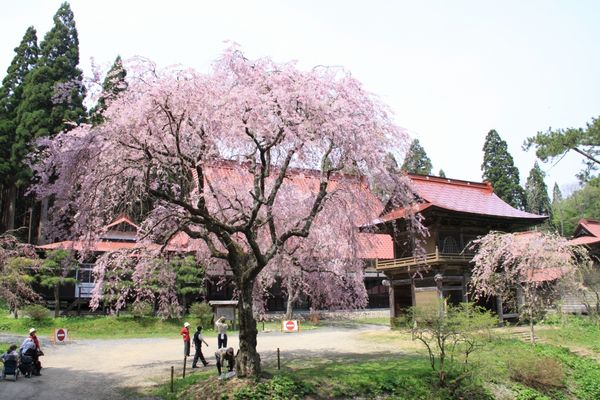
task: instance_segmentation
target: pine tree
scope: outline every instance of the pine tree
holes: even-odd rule
[[[0,90],[0,166],[1,208],[2,220],[0,224],[0,231],[14,229],[16,199],[17,191],[14,178],[19,171],[19,163],[14,163],[11,159],[11,150],[16,139],[17,109],[22,100],[24,81],[28,73],[33,69],[37,62],[39,53],[36,31],[33,27],[29,27],[26,31],[20,44],[15,50],[15,55],[2,82]]]
[[[418,139],[414,139],[411,144],[408,151],[403,164],[401,168],[404,171],[411,173],[425,175],[430,175],[432,170],[432,164],[423,147],[419,143]]]
[[[519,182],[519,172],[515,165],[512,157],[508,151],[507,144],[498,134],[494,129],[487,134],[483,149],[484,153],[484,159],[481,167],[483,174],[483,179],[489,181],[492,185],[494,191],[499,197],[512,206],[519,209],[525,209],[526,203],[525,193]]]
[[[442,178],[446,178],[446,175],[444,171],[442,170],[444,169],[440,169],[438,175],[438,176]]]
[[[103,118],[102,113],[106,110],[108,103],[114,99],[119,93],[127,89],[127,83],[125,80],[127,73],[124,67],[120,56],[118,55],[106,76],[102,86],[102,93],[96,105],[90,112],[90,119],[93,125],[97,125],[103,122]]]
[[[551,215],[551,206],[546,184],[545,185],[544,178],[545,174],[541,169],[536,161],[533,168],[531,170],[526,182],[525,189],[526,193],[527,205],[526,210],[529,212],[541,215]]]

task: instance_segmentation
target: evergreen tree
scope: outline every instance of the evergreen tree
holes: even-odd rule
[[[14,177],[19,171],[19,163],[15,164],[11,158],[11,150],[16,139],[16,129],[17,109],[22,100],[24,81],[28,73],[33,69],[37,62],[39,53],[36,31],[33,27],[29,27],[25,33],[20,44],[15,50],[15,55],[8,69],[0,90],[0,185],[2,189],[0,193],[2,221],[0,221],[0,231],[14,229],[16,190]]]
[[[407,172],[412,173],[424,175],[430,175],[432,170],[432,164],[423,147],[419,143],[418,139],[414,139],[411,144],[408,151],[401,169]]]
[[[526,182],[525,188],[526,194],[526,210],[529,212],[542,215],[551,215],[551,207],[546,185],[544,179],[545,174],[541,169],[536,161],[533,168],[531,170]]]
[[[67,130],[74,124],[81,123],[85,115],[85,110],[83,106],[84,92],[81,70],[77,67],[79,62],[79,44],[73,14],[68,3],[63,3],[54,17],[54,26],[45,36],[40,46],[40,56],[38,64],[27,76],[24,84],[23,99],[18,108],[17,114],[16,140],[12,150],[12,158],[15,163],[23,162],[26,155],[31,150],[30,146],[31,140],[44,136],[53,135],[63,130]],[[19,175],[19,183],[25,185],[29,182],[30,175],[29,169],[24,169],[25,173]]]
[[[483,149],[484,153],[484,158],[482,166],[483,178],[491,183],[495,193],[502,199],[513,207],[520,209],[525,209],[526,203],[525,193],[519,182],[519,172],[515,165],[512,157],[508,151],[506,142],[502,140],[495,130],[492,130],[487,134]]]
[[[552,202],[553,205],[563,200],[562,193],[557,183],[555,182],[553,189],[553,193]]]
[[[25,163],[25,158],[33,149],[32,144],[35,139],[45,136],[51,136],[68,129],[85,120],[86,113],[83,105],[84,93],[82,78],[82,72],[78,67],[79,59],[78,36],[72,12],[68,3],[62,3],[54,17],[54,26],[45,36],[40,45],[40,55],[37,65],[26,75],[23,86],[23,97],[17,108],[16,135],[11,150],[11,164],[19,166],[14,177],[17,187],[24,193],[31,180],[32,172]],[[38,210],[39,214],[38,236],[42,238],[50,199],[42,199],[41,208],[35,207],[32,216],[34,221],[29,223],[30,226],[38,226]],[[17,210],[18,213],[26,213],[27,208],[32,206],[32,199],[22,199],[17,202],[25,210]],[[33,233],[29,232],[30,238],[34,237]]]
[[[444,171],[442,170],[444,169],[440,169],[438,175],[438,176],[442,178],[446,178],[446,175]]]
[[[551,223],[560,234],[564,237],[564,222],[563,203],[563,199],[562,194],[559,187],[556,181],[553,188],[553,195],[551,207],[552,211],[552,218]]]
[[[96,105],[90,112],[90,119],[93,125],[97,125],[103,122],[103,118],[102,113],[106,110],[108,103],[114,99],[119,93],[127,89],[127,83],[125,80],[127,73],[124,67],[120,56],[118,55],[106,76],[102,86],[102,93]]]

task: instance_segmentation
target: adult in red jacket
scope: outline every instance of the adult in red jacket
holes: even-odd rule
[[[186,357],[190,355],[190,335],[189,328],[190,324],[187,322],[185,322],[183,327],[180,332],[180,335],[182,335],[184,343],[184,356],[187,356]]]

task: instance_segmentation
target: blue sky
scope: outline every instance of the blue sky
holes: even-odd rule
[[[524,139],[540,130],[581,126],[600,113],[600,53],[596,50],[600,39],[600,1],[264,1],[94,1],[76,0],[70,2],[78,26],[82,68],[89,74],[91,56],[100,65],[108,67],[119,53],[124,59],[136,55],[148,57],[163,66],[181,64],[205,71],[226,46],[226,40],[238,42],[249,57],[270,56],[279,61],[298,60],[302,69],[317,65],[340,65],[351,71],[369,90],[382,98],[394,110],[396,122],[418,138],[432,160],[435,174],[441,167],[449,178],[481,180],[482,147],[486,133],[493,128],[506,140],[524,182],[535,160],[534,153],[520,150]],[[19,0],[5,5],[0,20],[0,70],[3,76],[27,27],[34,24],[40,39],[52,27],[52,17],[62,2],[53,0]],[[546,181],[550,188],[557,182],[564,191],[572,190],[576,181],[574,175],[580,168],[580,157],[571,154],[556,165],[540,164],[548,173]]]

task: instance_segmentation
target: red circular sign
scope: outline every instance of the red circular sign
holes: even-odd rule
[[[296,326],[295,322],[290,320],[286,322],[286,329],[289,330],[294,330],[295,328],[295,324]]]
[[[66,335],[65,331],[61,328],[62,329],[58,329],[56,333],[56,337],[58,341],[63,341],[65,339]]]

